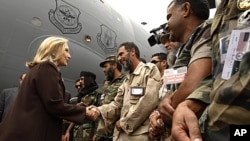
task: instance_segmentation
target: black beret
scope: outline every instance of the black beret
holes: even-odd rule
[[[94,73],[85,71],[81,71],[80,76],[80,77],[84,76],[82,77],[90,77],[94,79],[95,80],[96,79],[96,75]]]

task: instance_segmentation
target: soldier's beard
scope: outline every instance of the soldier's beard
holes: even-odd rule
[[[107,81],[112,81],[114,78],[114,69],[111,67],[110,67],[107,72],[107,73],[106,77]]]
[[[176,55],[171,51],[168,55],[167,58],[168,66],[171,67],[174,65],[176,59]]]
[[[168,55],[167,60],[169,67],[172,67],[174,64],[177,57],[176,58],[176,54],[177,54],[179,49],[181,45],[182,44],[178,44],[176,43],[174,48],[172,48],[172,49]]]
[[[132,61],[130,57],[128,55],[127,61],[126,59],[126,64],[123,65],[125,71],[129,71],[131,69],[132,65]]]

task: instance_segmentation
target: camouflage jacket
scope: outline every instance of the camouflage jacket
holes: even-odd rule
[[[87,94],[83,97],[82,96],[81,102],[82,102],[87,106],[93,105],[98,106],[99,106],[100,102],[101,92],[100,90],[95,90]]]
[[[211,58],[212,56],[211,49],[210,34],[211,20],[208,20],[203,23],[194,30],[189,38],[180,48],[175,62],[173,68],[177,68],[185,66],[187,66],[193,62],[193,61],[201,58],[205,58],[207,57]]]
[[[187,66],[197,59],[206,58],[210,58],[212,57],[211,46],[210,29],[212,21],[211,20],[207,20],[195,29],[189,38],[180,48],[178,52],[176,60],[174,64],[173,68],[177,68],[185,66]],[[171,86],[169,86],[170,90],[168,90],[169,92],[169,94],[173,92],[178,88],[179,84],[174,84]]]
[[[240,66],[240,71],[232,76],[229,80],[226,81],[221,79],[221,75],[222,69],[223,64],[219,64],[219,39],[227,35],[231,34],[232,30],[237,28],[237,21],[240,15],[245,9],[240,9],[240,3],[250,3],[246,0],[225,0],[221,2],[221,6],[218,9],[213,26],[212,25],[212,30],[214,46],[213,54],[214,56],[214,77],[215,79],[211,96],[212,101],[208,109],[208,118],[209,116],[208,124],[208,128],[212,131],[219,133],[230,125],[235,124],[235,125],[250,124],[250,119],[249,121],[250,113],[249,103],[250,97],[250,78],[249,59],[250,55],[249,53],[245,54]],[[229,140],[229,130],[224,134],[219,134],[222,136],[218,138],[218,141],[221,137]]]
[[[235,74],[228,80],[221,80],[221,74],[224,64],[221,63],[220,56],[220,39],[229,35],[230,35],[232,30],[237,28],[237,20],[242,12],[250,7],[240,8],[240,6],[244,2],[249,4],[248,0],[222,0],[216,12],[211,29],[212,41],[213,49],[212,47],[213,55],[213,79],[212,83],[206,83],[209,85],[202,87],[206,89],[207,89],[210,84],[211,91],[210,95],[211,103],[206,110],[200,120],[202,124],[206,125],[202,131],[204,132],[204,140],[209,141],[229,141],[230,134],[229,129],[230,125],[239,125],[250,124],[250,119],[249,121],[250,113],[249,103],[250,91],[250,69],[249,63],[250,53],[246,53],[242,60],[239,71]],[[198,94],[196,93],[192,93],[193,98]],[[198,99],[203,101],[201,98],[196,98]],[[202,91],[202,88],[201,89],[198,91]]]
[[[85,119],[83,124],[79,125],[75,125],[74,128],[74,132],[73,130],[74,136],[73,134],[74,141],[84,141],[91,140],[93,138],[94,134],[97,124],[97,122],[89,119]],[[101,91],[99,90],[97,85],[90,88],[86,91],[81,93],[81,95],[84,97],[80,97],[81,101],[82,102],[87,106],[93,105],[98,106],[99,106],[101,94]]]
[[[107,104],[108,104],[113,101],[115,96],[116,96],[118,88],[122,84],[124,80],[126,75],[125,74],[121,74],[119,77],[112,81],[105,81],[102,91],[101,102],[100,100],[100,105]]]
[[[87,106],[93,105],[98,106],[99,106],[101,94],[101,92],[98,88],[97,90],[98,87],[93,88],[95,89],[91,88],[90,89],[94,90],[85,94],[84,95],[81,99],[81,103],[82,102]],[[84,128],[91,128],[97,126],[94,124],[96,123],[90,120],[87,119],[83,122],[85,123],[81,126],[84,126]]]
[[[101,102],[100,100],[100,105],[108,104],[112,102],[117,94],[118,89],[123,82],[126,77],[126,75],[125,74],[121,74],[119,77],[112,81],[105,81],[102,91]],[[112,124],[108,126],[105,126],[103,122],[99,121],[98,124],[96,133],[97,135],[97,140],[102,137],[103,138],[110,138],[112,139],[114,129],[115,125],[115,123]]]

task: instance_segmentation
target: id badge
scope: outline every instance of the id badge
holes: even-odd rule
[[[131,87],[131,95],[136,96],[143,96],[144,94],[144,87],[134,86],[135,87]]]
[[[182,67],[175,69],[165,69],[164,74],[164,84],[177,84],[182,82],[185,78],[187,71],[187,67],[185,66],[183,67]]]

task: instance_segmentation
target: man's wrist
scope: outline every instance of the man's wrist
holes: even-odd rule
[[[180,106],[184,106],[190,108],[188,109],[192,110],[199,118],[207,106],[208,104],[202,101],[195,99],[186,99],[186,100],[181,103],[180,103],[178,107]]]
[[[159,111],[155,110],[150,114],[149,119],[151,119],[153,117],[160,116],[160,115]]]

